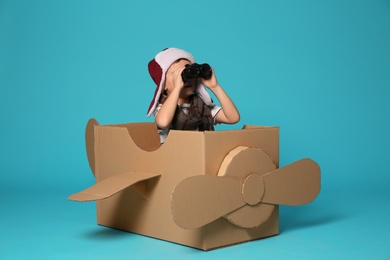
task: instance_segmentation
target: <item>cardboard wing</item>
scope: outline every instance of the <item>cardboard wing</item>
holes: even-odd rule
[[[160,176],[160,174],[151,173],[145,172],[128,172],[116,175],[112,177],[105,179],[98,183],[78,193],[71,195],[67,199],[81,202],[90,201],[94,201],[108,198],[121,191],[127,188],[136,183]]]

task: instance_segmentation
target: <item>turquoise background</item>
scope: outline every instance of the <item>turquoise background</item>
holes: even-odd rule
[[[241,258],[288,259],[390,259],[390,194],[389,139],[390,114],[390,0],[304,1],[230,1],[110,1],[56,0],[46,1],[0,0],[0,259],[128,259],[185,257],[191,259]],[[79,203],[68,201],[67,196],[94,184],[94,179],[89,168],[84,147],[84,128],[89,118],[94,117],[102,124],[152,121],[145,115],[155,87],[147,72],[147,63],[159,51],[166,47],[178,47],[190,51],[199,62],[208,62],[214,67],[220,83],[235,102],[241,114],[241,122],[233,126],[221,126],[217,130],[241,128],[243,124],[281,126],[280,149],[281,166],[308,156],[320,164],[322,171],[322,189],[318,198],[309,205],[297,207],[281,207],[280,218],[281,232],[279,236],[212,251],[207,253],[186,247],[96,225],[94,203]]]

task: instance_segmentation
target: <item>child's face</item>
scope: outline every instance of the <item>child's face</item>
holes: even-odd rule
[[[191,96],[195,90],[197,84],[197,79],[193,79],[188,82],[184,83],[183,82],[181,77],[181,73],[179,73],[187,64],[191,64],[191,62],[187,60],[183,59],[180,60],[172,64],[168,70],[167,69],[166,76],[164,90],[166,90],[167,94],[169,95],[175,87],[179,87],[178,84],[182,85],[183,83],[184,85],[180,93],[180,97],[185,98]]]

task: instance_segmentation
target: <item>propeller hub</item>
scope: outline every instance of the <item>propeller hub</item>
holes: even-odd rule
[[[254,205],[258,204],[261,200],[263,196],[264,192],[264,183],[262,177],[256,174],[251,174],[245,178],[242,187],[242,193],[243,199],[246,203],[250,205]]]

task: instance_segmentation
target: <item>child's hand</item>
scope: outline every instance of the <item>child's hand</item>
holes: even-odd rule
[[[173,88],[178,88],[180,89],[184,87],[184,83],[181,76],[182,72],[185,68],[183,67],[184,68],[180,68],[173,71],[171,76],[172,84],[175,87]]]
[[[212,69],[212,75],[210,79],[203,79],[202,77],[202,81],[203,85],[210,89],[217,87],[219,85],[213,68]]]

